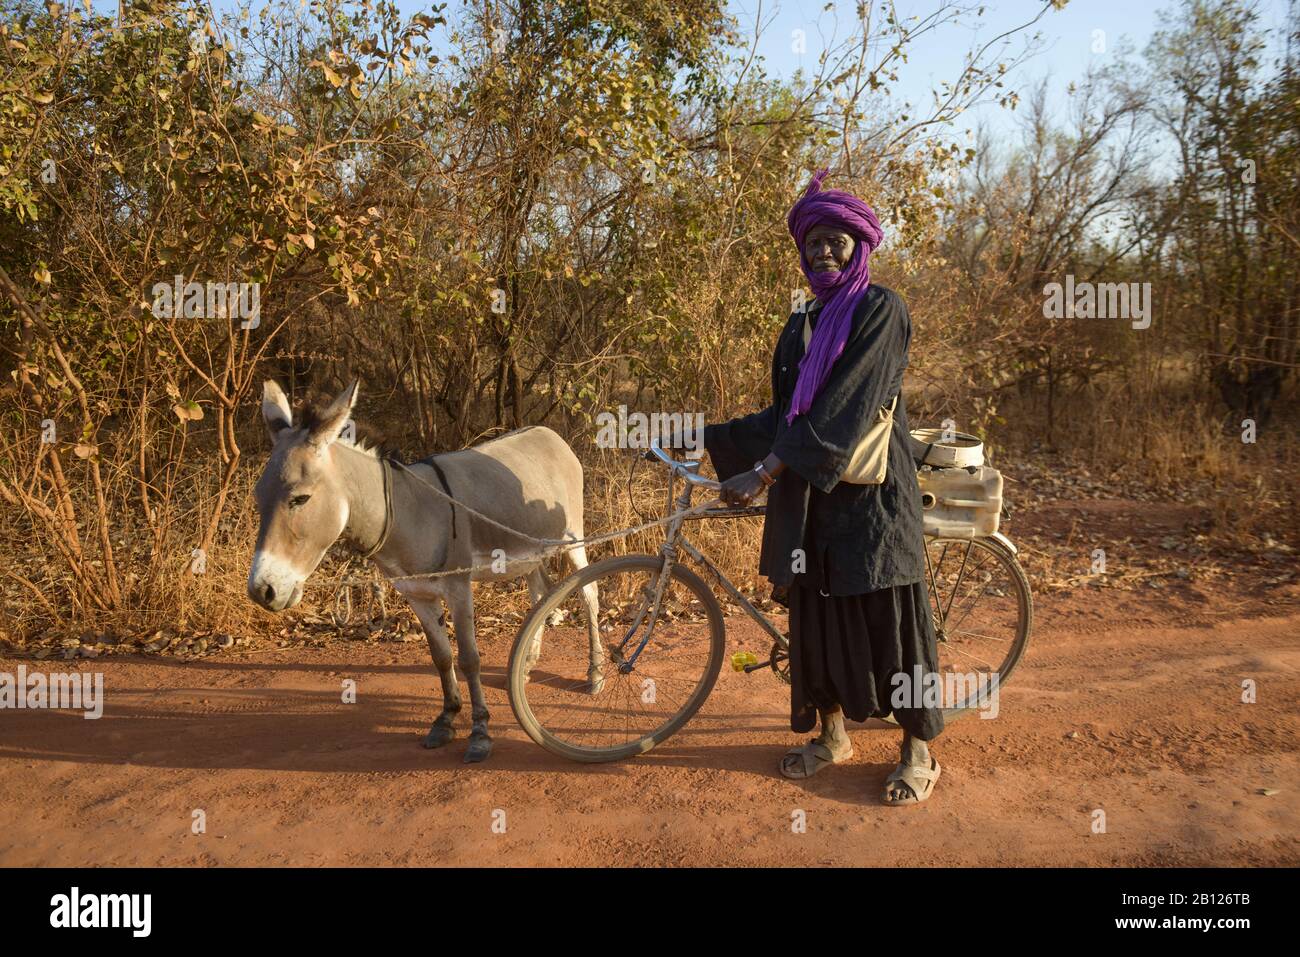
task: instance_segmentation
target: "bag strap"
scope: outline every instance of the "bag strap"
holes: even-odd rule
[[[802,333],[805,352],[811,339],[811,330],[807,312],[805,312]],[[894,397],[888,407],[887,412],[889,416],[892,416],[895,410],[901,394],[901,389]]]

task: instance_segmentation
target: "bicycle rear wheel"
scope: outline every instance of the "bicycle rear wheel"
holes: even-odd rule
[[[1032,600],[1028,582],[1014,554],[995,539],[927,538],[927,585],[938,642],[938,658],[946,720],[988,705],[994,693],[1006,682],[1026,651],[1032,618]]]
[[[620,760],[649,750],[682,727],[700,708],[715,684],[725,654],[725,628],[720,605],[706,584],[690,569],[675,563],[659,591],[665,559],[659,556],[635,555],[606,559],[570,575],[534,608],[522,626],[511,651],[508,678],[509,699],[517,719],[531,739],[553,753],[582,763]],[[594,635],[589,627],[591,604],[597,605]]]

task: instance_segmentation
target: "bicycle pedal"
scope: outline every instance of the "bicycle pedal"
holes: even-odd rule
[[[739,672],[745,671],[746,667],[756,665],[758,661],[756,654],[746,651],[735,652],[731,657],[731,664],[734,671]]]

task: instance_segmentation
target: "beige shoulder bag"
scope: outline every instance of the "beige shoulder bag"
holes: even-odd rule
[[[887,470],[889,442],[892,428],[892,419],[898,400],[897,394],[891,403],[877,410],[878,421],[871,427],[851,454],[850,461],[841,477],[841,481],[861,485],[875,485],[884,483]],[[811,337],[811,328],[806,315],[803,327],[803,342],[806,351]]]

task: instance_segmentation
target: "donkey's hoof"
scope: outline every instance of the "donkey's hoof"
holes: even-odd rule
[[[492,739],[485,733],[475,733],[471,735],[469,746],[464,757],[464,763],[477,763],[486,760],[492,752]]]
[[[603,673],[589,673],[588,693],[592,695],[596,695],[601,693],[603,689],[605,680]]]
[[[444,746],[455,738],[455,730],[451,726],[434,724],[421,744],[427,749],[436,749]]]

